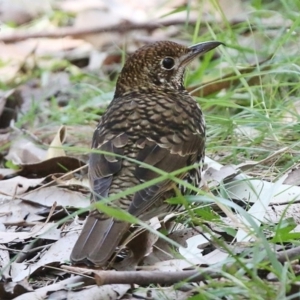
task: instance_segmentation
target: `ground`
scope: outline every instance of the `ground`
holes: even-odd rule
[[[0,231],[1,299],[177,299],[296,299],[300,295],[298,279],[300,250],[299,245],[299,206],[296,202],[300,199],[299,148],[299,61],[300,3],[291,0],[271,1],[248,0],[180,1],[152,1],[146,4],[141,1],[65,1],[1,0],[0,6]],[[186,74],[185,85],[201,106],[206,118],[207,130],[206,157],[201,188],[193,188],[197,195],[180,197],[169,201],[183,204],[184,208],[173,215],[170,221],[163,224],[170,232],[157,233],[158,223],[140,224],[153,232],[147,243],[149,255],[145,257],[135,272],[95,270],[83,267],[77,268],[70,265],[69,256],[90,205],[90,194],[87,176],[87,164],[93,130],[112,98],[117,76],[127,56],[144,44],[159,40],[170,40],[189,45],[204,41],[217,40],[226,43],[193,63]],[[132,222],[140,222],[122,212],[110,209],[109,214]]]

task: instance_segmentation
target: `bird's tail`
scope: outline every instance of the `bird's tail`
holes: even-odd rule
[[[131,225],[125,222],[117,221],[111,218],[100,219],[90,215],[87,219],[82,231],[72,251],[70,258],[73,264],[78,264],[83,263],[91,265],[102,266],[106,264],[121,241],[124,235],[128,230]]]

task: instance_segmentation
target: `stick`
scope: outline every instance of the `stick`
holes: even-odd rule
[[[192,282],[197,282],[213,278],[218,278],[222,277],[221,272],[211,271],[192,270],[186,271],[173,271],[169,272],[155,271],[119,271],[87,269],[69,266],[62,266],[63,269],[79,274],[81,273],[88,274],[94,274],[97,285],[114,284],[130,284],[134,283],[140,285],[159,284],[163,284],[170,285],[181,281]]]
[[[114,32],[123,33],[134,30],[143,30],[152,31],[158,28],[172,26],[189,24],[188,25],[195,25],[198,21],[195,19],[179,19],[177,20],[169,20],[158,22],[153,22],[135,23],[128,21],[117,24],[112,26],[99,26],[90,28],[86,28],[64,27],[54,30],[50,31],[34,32],[17,32],[12,34],[0,35],[0,41],[7,43],[11,43],[13,42],[20,41],[31,38],[62,38],[68,36],[74,37],[74,38],[89,34],[97,34],[110,32]],[[241,22],[241,20],[237,20],[232,22],[235,24]],[[212,23],[210,22],[204,22],[207,23]]]
[[[116,283],[123,284],[130,284],[134,283],[139,285],[160,284],[165,285],[169,285],[177,283],[182,281],[191,282],[197,282],[202,281],[207,279],[216,278],[222,277],[222,275],[216,272],[210,272],[206,271],[202,272],[198,270],[193,270],[191,271],[165,272],[155,271],[99,271],[95,271],[95,276],[96,284],[99,285],[112,284]]]
[[[224,273],[237,266],[233,265],[224,265],[221,271],[207,271],[209,270],[201,271],[200,269],[196,270],[163,272],[159,271],[117,271],[105,270],[107,271],[67,266],[62,266],[62,268],[76,274],[87,274],[91,275],[94,274],[97,285],[114,284],[134,284],[143,285],[156,284],[169,285],[177,283],[181,281],[192,282],[198,282],[214,278],[220,278],[224,277]],[[293,260],[300,257],[300,246],[295,248],[276,253],[278,261],[282,263]]]
[[[300,257],[300,246],[296,247],[291,249],[278,252],[277,251],[277,255],[276,255],[279,262],[283,263],[287,261],[290,261],[295,260],[295,259]]]

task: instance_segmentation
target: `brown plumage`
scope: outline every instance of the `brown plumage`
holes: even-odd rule
[[[172,42],[164,41],[144,46],[138,50],[127,60],[118,80],[114,97],[101,119],[93,137],[92,148],[110,152],[136,159],[167,172],[171,172],[202,161],[204,157],[205,143],[205,122],[200,108],[194,99],[188,94],[183,85],[183,77],[186,65],[194,58],[222,44],[218,42],[208,42],[197,44],[189,48]],[[91,212],[73,249],[70,260],[74,263],[83,263],[101,266],[105,265],[129,228],[130,224],[109,217],[96,210]],[[94,195],[94,202],[158,177],[157,173],[135,163],[118,157],[92,153],[90,157],[89,168],[89,179]],[[128,196],[119,199],[110,204],[114,207],[120,208],[145,221],[153,217],[169,211],[171,206],[163,201],[175,195],[174,182],[169,179]],[[192,180],[195,185],[199,184],[201,171],[198,167],[187,173],[183,173],[177,177]]]

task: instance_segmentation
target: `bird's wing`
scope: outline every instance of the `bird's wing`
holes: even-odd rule
[[[110,186],[113,176],[121,170],[122,164],[122,158],[118,156],[114,156],[114,154],[120,155],[124,155],[124,148],[128,142],[128,137],[126,133],[119,133],[114,135],[110,135],[108,140],[108,135],[100,135],[97,129],[94,134],[92,148],[109,153],[91,153],[90,157],[89,166],[89,177],[92,188],[96,199],[100,199],[108,196]]]
[[[110,257],[123,236],[128,229],[129,225],[123,222],[114,221],[113,218],[108,217],[96,210],[90,213],[87,219],[80,235],[72,251],[70,259],[74,263],[84,263],[89,264],[104,265]],[[113,176],[121,170],[122,164],[122,158],[112,154],[124,155],[124,148],[128,141],[128,136],[124,133],[117,134],[109,137],[105,134],[101,135],[97,129],[94,134],[93,143],[92,147],[100,151],[110,152],[108,153],[93,153],[90,155],[89,170],[89,177],[91,186],[94,194],[92,198],[94,202],[108,196]]]
[[[175,138],[178,143],[174,143],[170,140],[164,139],[159,143],[145,139],[141,144],[144,145],[137,156],[137,160],[164,171],[168,173],[175,171],[195,163],[204,152],[205,137],[204,134],[196,133],[190,133],[185,140],[179,141],[178,137]],[[128,211],[133,215],[138,216],[142,215],[163,194],[167,191],[172,189],[172,180],[165,180],[135,193]],[[141,182],[146,182],[160,176],[157,172],[151,170],[145,166],[137,165],[135,175],[139,180]],[[184,176],[178,176],[182,178]]]

